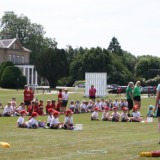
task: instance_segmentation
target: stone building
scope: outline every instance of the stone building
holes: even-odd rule
[[[31,51],[30,50],[26,48],[21,45],[18,39],[14,38],[15,39],[4,39],[0,40],[0,63],[7,61],[12,61],[14,65],[15,65],[20,68],[20,69],[25,77],[26,75],[27,80],[27,84],[32,85],[37,85],[37,72],[34,66],[35,65],[30,65],[29,59]]]

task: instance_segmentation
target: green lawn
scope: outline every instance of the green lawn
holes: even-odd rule
[[[112,122],[90,121],[90,113],[85,114],[77,114],[73,115],[74,121],[76,125],[78,123],[83,124],[83,130],[81,131],[56,130],[46,129],[38,128],[40,129],[20,129],[16,127],[16,121],[18,117],[0,117],[0,141],[8,142],[12,146],[8,149],[4,149],[0,146],[0,160],[59,160],[63,159],[68,160],[92,160],[96,159],[101,160],[138,160],[142,159],[144,160],[155,159],[151,158],[139,157],[139,153],[143,151],[151,151],[160,149],[159,140],[159,134],[157,131],[157,121],[156,117],[152,123],[136,123],[132,122],[124,123],[120,122],[116,123]],[[23,96],[22,91],[10,90],[0,90],[0,101],[5,105],[12,97],[16,97],[18,105],[23,100]],[[144,120],[147,111],[148,105],[155,103],[155,98],[142,98],[142,107],[141,112]],[[49,94],[39,92],[35,94],[38,99],[43,99],[45,104],[47,99],[57,99],[57,95]],[[79,90],[81,91],[74,94],[70,94],[70,100],[75,99],[83,100],[83,90]],[[45,120],[48,118],[45,116],[39,116],[37,120]],[[106,99],[110,98],[114,99],[116,95],[109,95]],[[65,115],[61,115],[59,120],[63,121]],[[100,119],[101,117],[101,113],[99,113]],[[27,121],[28,117],[25,118]]]

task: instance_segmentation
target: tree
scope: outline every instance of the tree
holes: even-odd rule
[[[22,73],[18,67],[12,66],[7,66],[4,71],[1,77],[1,86],[4,88],[16,88],[17,86],[17,81],[19,81],[19,87],[24,87],[24,86],[26,83],[26,79],[22,74]]]
[[[154,68],[156,71],[156,69],[160,69],[160,59],[158,57],[148,56],[139,56],[138,58],[137,56],[137,61],[138,59],[136,66],[136,76],[145,78],[146,80],[152,78],[156,77],[158,72],[153,72]]]
[[[99,47],[95,48],[87,49],[85,53],[83,54],[77,54],[74,58],[71,64],[70,68],[71,76],[76,80],[84,79],[85,75],[85,72],[110,72],[110,68],[109,64],[111,63],[111,59],[110,55],[108,51]]]
[[[50,48],[38,54],[37,58],[36,59],[36,66],[37,70],[40,75],[41,76],[46,78],[49,82],[51,87],[55,87],[58,80],[59,79],[63,77],[68,74],[68,66],[67,57],[65,51],[66,50],[60,49],[56,49],[58,48],[52,49],[54,48]]]
[[[115,53],[119,55],[122,55],[122,50],[120,45],[117,39],[118,38],[113,37],[111,41],[107,50],[111,52],[111,53]]]
[[[34,64],[37,56],[40,51],[41,53],[44,48],[50,48],[50,46],[57,46],[57,41],[56,43],[55,39],[48,38],[44,38],[45,32],[43,26],[39,24],[33,23],[32,24],[28,17],[24,16],[23,14],[19,16],[17,15],[12,11],[8,12],[4,12],[4,14],[1,20],[0,27],[1,32],[0,33],[1,38],[7,38],[5,34],[9,35],[9,38],[15,38],[15,37],[19,39],[21,44],[32,51],[30,55],[30,63]]]
[[[4,70],[9,66],[13,66],[13,63],[9,61],[5,61],[7,62],[3,62],[1,65],[0,70],[0,87],[1,85],[1,80]]]

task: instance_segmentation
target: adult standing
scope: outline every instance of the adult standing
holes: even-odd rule
[[[91,85],[91,88],[89,90],[89,98],[91,99],[95,99],[96,97],[96,88],[94,88],[94,85]]]
[[[128,105],[128,116],[130,116],[130,112],[133,108],[133,91],[134,83],[133,82],[129,82],[128,86],[126,90],[126,94]]]
[[[141,82],[139,81],[137,81],[133,90],[133,94],[134,104],[138,106],[138,112],[140,110],[141,104],[141,90],[140,85],[141,87]]]
[[[157,110],[158,124],[158,129],[160,133],[160,83],[157,87],[156,101],[155,106],[155,110]],[[160,142],[159,141],[159,143],[160,143]]]
[[[25,85],[24,88],[24,102],[26,107],[27,105],[27,110],[28,112],[28,107],[30,104],[31,103],[30,98],[30,90],[29,90],[27,85]]]
[[[66,110],[67,105],[69,98],[68,90],[66,89],[65,89],[63,94],[62,92],[62,112],[65,112]]]

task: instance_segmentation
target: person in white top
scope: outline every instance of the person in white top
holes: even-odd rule
[[[75,113],[80,113],[80,101],[78,100],[76,100],[75,107]]]
[[[59,122],[59,118],[58,118],[60,113],[56,111],[53,113],[53,117],[50,124],[50,128],[53,129],[57,129],[62,128],[63,123],[61,123]]]
[[[34,129],[38,128],[38,123],[36,119],[36,118],[38,115],[38,113],[36,112],[32,112],[31,117],[30,117],[28,122],[26,122],[27,127],[29,128],[33,128]]]
[[[66,110],[67,105],[68,103],[69,97],[68,90],[66,88],[62,94],[62,112],[65,112]]]
[[[99,120],[98,115],[99,108],[97,106],[96,108],[95,106],[94,111],[91,115],[91,120]]]
[[[102,98],[100,103],[102,111],[106,106],[107,106],[104,99]]]
[[[113,101],[113,106],[118,108],[116,109],[119,109],[119,104],[118,99],[115,99],[114,103]]]
[[[3,111],[3,116],[13,116],[14,112],[12,105],[11,107],[11,102],[8,102]]]
[[[20,115],[20,112],[23,110],[25,110],[25,104],[23,102],[18,106],[20,107],[17,107],[15,111],[15,115]]]
[[[28,113],[24,110],[21,110],[20,112],[20,116],[17,121],[17,127],[24,128],[26,128],[26,123],[24,121],[24,116]]]
[[[73,117],[72,116],[73,112],[71,110],[67,110],[66,112],[66,116],[64,120],[64,129],[74,130],[72,129],[76,128],[74,126]]]
[[[138,105],[134,105],[132,115],[134,117],[131,117],[131,121],[134,122],[141,122],[142,120],[142,118],[140,116],[140,111],[139,113],[138,108],[139,110]]]
[[[84,100],[82,100],[82,103],[80,105],[80,109],[81,113],[86,113],[87,112],[87,108],[86,101]]]
[[[123,112],[121,114],[121,121],[124,122],[129,122],[130,120],[130,118],[128,116],[127,111],[128,113],[128,108],[127,107],[123,107],[122,110]]]
[[[71,110],[73,111],[71,112],[75,112],[75,103],[73,99],[70,103],[69,108]]]
[[[107,106],[108,107],[104,107],[104,110],[102,114],[102,121],[109,121],[110,119],[109,110],[111,109]]]
[[[49,108],[48,111],[49,114],[47,120],[47,126],[50,127],[51,121],[53,117],[53,112],[55,111],[51,108]]]
[[[94,103],[93,100],[90,99],[87,105],[87,108],[88,112],[92,112],[94,107]]]
[[[117,107],[113,107],[113,111],[110,117],[113,123],[114,122],[119,122],[120,118],[120,115],[117,110],[119,109]]]
[[[101,112],[102,109],[101,104],[99,99],[98,98],[96,104],[95,102],[95,107],[99,107],[98,108]]]

